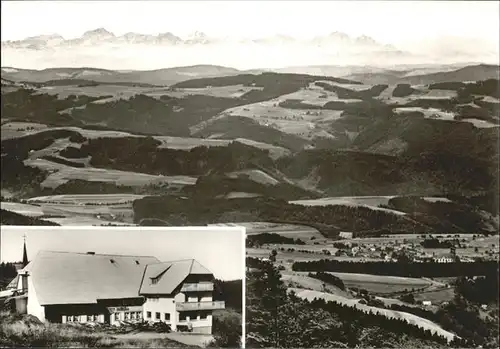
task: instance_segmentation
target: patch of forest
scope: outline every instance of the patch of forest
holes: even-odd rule
[[[389,347],[406,348],[429,347],[438,348],[464,346],[467,342],[456,340],[450,343],[444,338],[399,319],[390,319],[384,316],[365,312],[345,305],[316,299],[310,302],[299,298],[292,293],[288,293],[277,267],[271,262],[267,262],[252,258],[247,258],[246,298],[247,311],[246,316],[246,331],[247,335],[246,346],[250,348],[275,347],[287,348],[340,347]]]
[[[467,263],[456,262],[450,263],[439,263],[435,262],[421,263],[393,262],[353,262],[323,259],[314,261],[300,261],[294,262],[292,269],[295,271],[359,273],[366,274],[392,276],[411,277],[415,278],[424,277],[445,277],[468,276],[485,276],[498,274],[498,261],[479,261]]]
[[[305,245],[305,242],[299,238],[296,239],[290,238],[273,233],[259,233],[261,234],[249,235],[246,238],[246,247],[252,247],[261,246],[265,244],[286,244]]]
[[[39,219],[35,217],[31,217],[25,216],[8,210],[0,209],[1,224],[4,225],[31,226],[59,226],[59,224],[52,222]]]

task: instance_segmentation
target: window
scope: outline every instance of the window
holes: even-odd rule
[[[157,284],[158,282],[158,278],[152,278],[151,280],[152,284]]]
[[[148,311],[147,314],[147,318],[150,319],[151,317],[151,312]]]
[[[87,315],[86,317],[86,321],[89,322],[93,321],[92,316],[93,315]]]
[[[137,314],[137,319],[141,319],[142,317],[142,313],[140,312],[135,313]]]
[[[179,320],[184,321],[187,319],[186,314],[185,312],[181,313],[179,315]]]
[[[114,315],[114,319],[117,320],[119,320],[119,313],[115,313]]]
[[[156,314],[156,319],[159,320],[161,319],[160,312],[156,312],[155,316]]]
[[[125,315],[124,319],[127,320],[131,319],[130,318],[130,313],[128,312],[123,313],[125,314]]]
[[[208,315],[208,313],[206,312],[200,312],[200,319],[205,320],[203,319],[207,319]]]
[[[73,322],[73,316],[67,316],[67,322]]]
[[[166,313],[164,314],[165,318],[166,321],[170,321],[170,313]]]

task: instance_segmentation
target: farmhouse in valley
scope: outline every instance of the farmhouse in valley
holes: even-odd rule
[[[340,238],[345,239],[352,239],[353,237],[353,233],[351,232],[340,232],[339,235]]]
[[[119,325],[124,321],[136,322],[138,321],[163,322],[170,325],[173,331],[188,327],[197,333],[212,334],[212,311],[226,307],[223,301],[213,301],[214,277],[212,273],[194,259],[166,262],[160,262],[157,258],[150,256],[133,256],[97,254],[93,252],[82,253],[47,251],[40,251],[19,273],[19,277],[13,281],[16,290],[15,303],[16,311],[33,315],[44,321],[58,323],[81,322],[107,323],[113,325]]]

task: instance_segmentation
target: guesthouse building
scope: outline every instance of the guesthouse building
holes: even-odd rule
[[[163,322],[169,325],[174,332],[184,325],[189,326],[193,332],[212,334],[212,311],[225,308],[224,301],[213,301],[214,277],[211,272],[194,259],[167,262],[163,262],[152,256],[141,256],[97,254],[93,252],[80,253],[53,251],[40,251],[19,273],[16,289],[24,295],[25,307],[15,307],[22,312],[33,315],[41,320],[55,323],[88,322],[120,325],[126,322]]]

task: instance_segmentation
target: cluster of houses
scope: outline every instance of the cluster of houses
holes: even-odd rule
[[[412,244],[392,242],[381,244],[370,243],[366,244],[360,244],[349,242],[342,242],[346,247],[338,250],[335,254],[337,256],[341,256],[376,259],[382,259],[386,262],[396,262],[400,256],[404,254],[406,258],[416,263],[427,263],[431,262],[438,263],[452,263],[457,261],[464,262],[472,262],[476,261],[472,258],[457,255],[455,247],[451,247],[449,253],[437,255],[435,252],[430,253],[425,251],[422,247]]]

